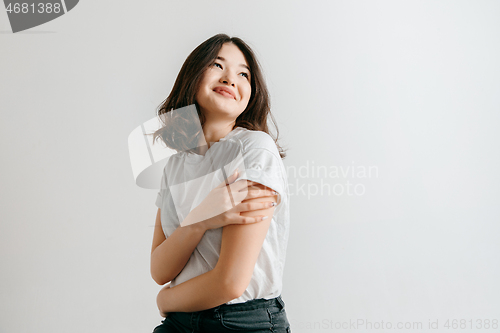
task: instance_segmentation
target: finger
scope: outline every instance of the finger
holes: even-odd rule
[[[241,179],[229,185],[231,187],[231,191],[236,192],[244,192],[248,191],[249,182],[254,183],[245,179]]]
[[[274,206],[275,206],[275,202],[271,201],[267,201],[269,202],[258,202],[246,203],[242,203],[238,205],[239,207],[238,211],[241,213],[242,212],[246,212],[258,210],[262,210],[270,208]]]
[[[218,188],[222,188],[223,187],[228,185],[226,184],[230,184],[232,183],[236,180],[239,175],[238,169],[236,169],[234,173],[226,178],[222,183],[217,186]]]
[[[254,187],[262,189],[269,189],[268,187],[264,185],[253,181],[249,181],[249,185],[247,186],[252,187]]]
[[[231,175],[233,176],[228,177],[229,181],[227,184],[231,184],[235,182],[235,181],[240,175],[240,173],[238,168],[236,168],[235,172]]]
[[[248,193],[246,197],[248,199],[252,198],[267,197],[272,197],[276,195],[278,194],[275,191],[271,190],[265,190],[259,189],[253,190],[255,189],[249,189]]]
[[[234,189],[240,191],[249,191],[247,190],[251,187],[255,187],[263,189],[265,189],[266,188],[262,185],[256,182],[245,179],[240,179],[240,180],[234,183]]]
[[[250,217],[242,217],[241,224],[248,224],[260,222],[268,218],[268,216],[260,215],[262,216]]]
[[[250,185],[252,186],[248,186],[247,189],[249,191],[268,190],[271,191],[273,190],[264,186]]]

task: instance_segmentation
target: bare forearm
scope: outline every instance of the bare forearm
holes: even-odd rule
[[[185,266],[191,255],[206,231],[199,225],[190,225],[192,226],[179,227],[152,252],[151,259],[151,274],[154,280],[160,285],[167,283],[177,276]]]
[[[157,304],[161,313],[176,312],[190,312],[206,310],[228,302],[229,301],[238,297],[223,281],[224,280],[216,268],[208,272],[200,275],[176,286],[171,288],[163,288],[159,293],[157,297]]]

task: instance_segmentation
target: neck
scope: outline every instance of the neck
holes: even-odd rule
[[[217,142],[228,134],[232,131],[235,124],[234,120],[229,122],[220,120],[216,121],[211,121],[207,120],[203,126],[203,130],[204,138],[200,138],[199,145],[199,152],[204,155],[204,154],[210,147],[212,143]],[[209,146],[204,149],[200,147],[205,145]]]
[[[232,131],[235,124],[235,120],[231,122],[206,122],[203,127],[203,131],[206,142],[210,147],[210,143],[217,142],[228,134]]]

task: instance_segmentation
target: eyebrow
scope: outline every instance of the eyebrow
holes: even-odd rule
[[[243,67],[247,69],[251,72],[249,67],[247,65],[243,64],[239,64],[240,67]],[[219,60],[225,61],[226,59],[220,56],[216,56],[218,57],[215,59],[221,59]]]

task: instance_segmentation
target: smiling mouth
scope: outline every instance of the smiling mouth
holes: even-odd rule
[[[227,98],[234,99],[236,98],[229,93],[223,90],[218,90],[216,91],[215,92]]]

